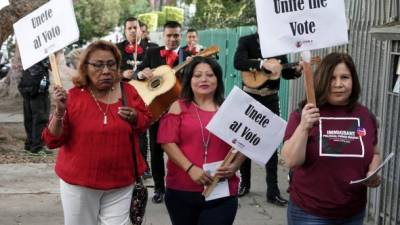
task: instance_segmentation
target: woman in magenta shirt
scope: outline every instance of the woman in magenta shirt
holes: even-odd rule
[[[290,201],[287,214],[289,225],[303,225],[307,224],[320,225],[362,225],[365,211],[367,192],[367,187],[377,187],[380,182],[379,176],[375,175],[366,182],[359,184],[350,184],[350,181],[364,178],[377,168],[381,161],[377,144],[377,125],[375,117],[367,108],[359,103],[360,86],[356,69],[352,59],[348,54],[332,53],[325,57],[316,71],[315,84],[316,105],[302,101],[300,109],[292,113],[289,119],[285,135],[285,140],[282,152],[286,165],[292,169],[293,173],[289,189],[290,193]]]
[[[205,185],[211,184],[212,176],[203,170],[203,165],[223,160],[228,153],[231,147],[206,129],[207,125],[222,103],[224,90],[222,76],[222,70],[216,60],[209,58],[196,57],[185,71],[183,78],[182,98],[174,103],[167,114],[161,120],[158,135],[158,141],[168,155],[166,183],[167,188],[165,198],[166,205],[173,225],[186,225],[190,224],[205,225],[229,225],[233,224],[238,205],[237,194],[239,180],[235,173],[244,159],[244,155],[238,154],[231,164],[218,170],[217,176],[228,179],[230,196],[206,202],[202,194]]]

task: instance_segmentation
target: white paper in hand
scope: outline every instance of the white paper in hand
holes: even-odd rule
[[[376,174],[388,163],[391,158],[395,155],[393,151],[392,153],[389,154],[384,161],[384,162],[381,163],[375,171],[368,176],[362,179],[351,181],[350,180],[350,184],[356,184],[361,183],[366,181]]]
[[[205,200],[208,201],[220,198],[226,197],[230,195],[229,191],[229,187],[228,180],[224,179],[226,180],[220,180],[216,185],[213,190],[210,194]],[[223,161],[217,161],[219,162],[215,162],[206,164],[203,165],[203,170],[205,171],[212,176],[214,176],[217,170],[221,165]]]

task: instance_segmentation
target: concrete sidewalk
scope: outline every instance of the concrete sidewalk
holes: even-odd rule
[[[0,164],[0,225],[63,225],[63,217],[60,196],[59,198],[58,179],[55,174],[53,168],[54,164]],[[267,203],[265,197],[266,186],[265,181],[265,172],[263,168],[257,165],[253,165],[252,189],[250,194],[244,197],[239,199],[239,208],[234,225],[281,225],[286,224],[286,208],[278,207]],[[149,198],[146,214],[146,220],[144,224],[149,225],[167,225],[171,224],[164,204],[153,204]],[[286,192],[287,185],[287,169],[280,167],[278,175],[282,194],[285,198],[289,198]],[[152,187],[148,196],[152,197]],[[146,180],[150,185],[151,180]]]

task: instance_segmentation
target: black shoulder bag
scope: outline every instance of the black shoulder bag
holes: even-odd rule
[[[147,188],[143,183],[143,181],[141,177],[139,177],[138,172],[138,165],[135,148],[133,144],[132,147],[132,151],[134,167],[135,185],[134,183],[131,202],[129,215],[131,221],[133,225],[141,225],[144,219],[145,212],[147,204],[148,197],[148,193]],[[122,105],[127,107],[127,102],[125,93],[123,85],[123,82],[120,82],[121,90]]]

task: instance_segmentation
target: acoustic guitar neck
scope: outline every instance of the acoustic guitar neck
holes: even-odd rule
[[[218,53],[219,51],[219,47],[217,45],[213,45],[195,55],[194,57],[198,56],[207,57]],[[180,64],[174,67],[173,69],[176,73],[177,72],[179,71],[190,63],[190,61],[185,61]]]

